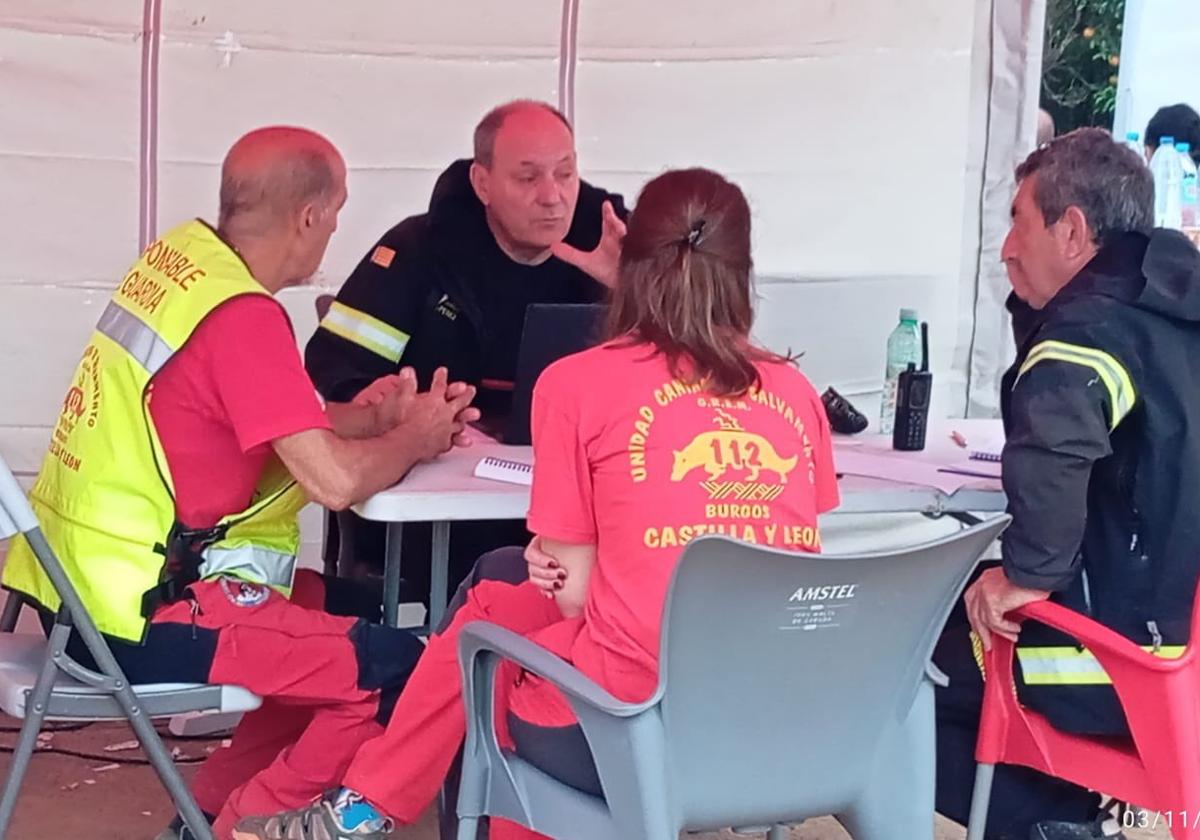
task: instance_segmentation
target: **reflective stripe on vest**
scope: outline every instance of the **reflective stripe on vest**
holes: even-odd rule
[[[200,578],[209,578],[219,575],[230,575],[254,582],[265,582],[277,585],[289,585],[293,578],[296,562],[296,554],[275,552],[268,549],[249,545],[230,548],[223,547],[218,544],[205,549],[202,553],[204,560],[200,568]]]
[[[170,358],[174,352],[160,336],[148,325],[135,315],[114,301],[109,301],[97,324],[96,330],[109,338],[121,347],[143,367],[150,376],[156,374]]]
[[[1070,646],[1058,647],[1017,647],[1017,653],[1025,685],[1111,685],[1111,679],[1091,652]],[[1165,659],[1176,659],[1183,655],[1186,646],[1163,646],[1157,649],[1147,646],[1143,650]]]
[[[289,516],[294,520],[308,500],[292,480],[280,484],[281,479],[291,479],[280,462],[269,462],[276,467],[281,475],[269,477],[264,470],[263,480],[278,485],[275,491],[262,497],[243,513],[221,520],[227,529],[224,539],[202,550],[203,561],[199,571],[200,578],[210,578],[220,575],[232,575],[254,583],[265,583],[277,588],[290,590],[296,567],[296,545],[288,545],[285,550],[272,543],[271,535],[262,535],[256,527],[265,511],[278,509],[282,515]]]
[[[1087,367],[1094,371],[1107,389],[1111,408],[1110,431],[1114,429],[1134,407],[1136,400],[1136,392],[1131,378],[1126,370],[1115,357],[1099,349],[1052,340],[1048,340],[1039,343],[1032,348],[1020,368],[1017,380],[1038,363],[1044,361],[1058,361]]]
[[[320,324],[321,327],[376,354],[393,363],[399,363],[410,337],[410,336],[387,323],[367,313],[357,310],[335,300]]]

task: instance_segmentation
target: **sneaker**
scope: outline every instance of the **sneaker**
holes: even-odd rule
[[[860,412],[847,400],[830,386],[824,393],[821,398],[833,431],[843,434],[856,434],[866,429],[868,425],[868,418]]]
[[[1104,812],[1095,821],[1083,823],[1048,821],[1038,823],[1033,826],[1030,833],[1030,840],[1126,840],[1126,836],[1122,833],[1110,813]]]
[[[394,829],[394,822],[381,814],[360,795],[353,791],[344,788],[326,794],[304,808],[284,812],[268,817],[251,817],[241,820],[235,827],[233,833],[234,840],[388,840]]]

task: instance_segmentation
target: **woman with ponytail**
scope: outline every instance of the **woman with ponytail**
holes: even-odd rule
[[[459,628],[473,620],[488,620],[523,634],[564,658],[619,699],[635,703],[649,698],[657,684],[661,616],[673,568],[690,539],[714,533],[784,550],[819,551],[818,515],[839,503],[828,422],[817,392],[789,360],[756,345],[750,337],[753,315],[750,209],[740,189],[712,170],[691,169],[666,172],[646,184],[629,221],[611,307],[608,342],[548,367],[535,388],[532,417],[535,467],[528,527],[537,536],[527,549],[504,549],[482,556],[453,599],[443,628],[434,636],[395,707],[386,734],[363,746],[345,777],[344,788],[308,808],[255,823],[262,829],[242,836],[268,839],[383,838],[391,824],[416,822],[444,781],[465,734],[456,651]],[[498,678],[500,741],[543,770],[582,791],[603,794],[586,742],[563,697],[541,680],[506,662]],[[494,820],[491,838],[530,836],[526,831]]]

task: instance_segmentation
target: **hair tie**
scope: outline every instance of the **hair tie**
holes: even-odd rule
[[[702,218],[695,221],[692,225],[686,237],[682,240],[682,244],[686,244],[689,248],[696,248],[702,239],[704,229],[706,225],[706,220]]]

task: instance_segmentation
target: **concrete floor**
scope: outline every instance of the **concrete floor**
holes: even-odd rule
[[[36,840],[78,838],[89,840],[152,840],[173,815],[170,803],[149,766],[125,765],[102,770],[115,758],[136,759],[142,755],[137,748],[106,753],[105,748],[131,740],[131,733],[123,724],[96,724],[80,731],[55,733],[50,743],[56,748],[94,754],[98,758],[86,759],[49,753],[36,754],[25,783],[16,819],[8,840]],[[792,840],[844,840],[848,836],[832,818],[813,819],[792,831]],[[437,840],[431,813],[419,825],[402,828],[393,836],[398,840]],[[204,757],[216,742],[169,740],[167,746],[180,748],[183,759]],[[939,820],[935,840],[961,840],[965,834],[959,826]],[[0,716],[0,745],[10,747],[15,741],[15,721]],[[1130,833],[1129,840],[1168,840],[1166,831]],[[737,835],[728,832],[692,836],[691,840],[733,840]],[[0,755],[0,774],[7,774],[9,754]],[[185,775],[190,774],[193,765],[184,767]]]

